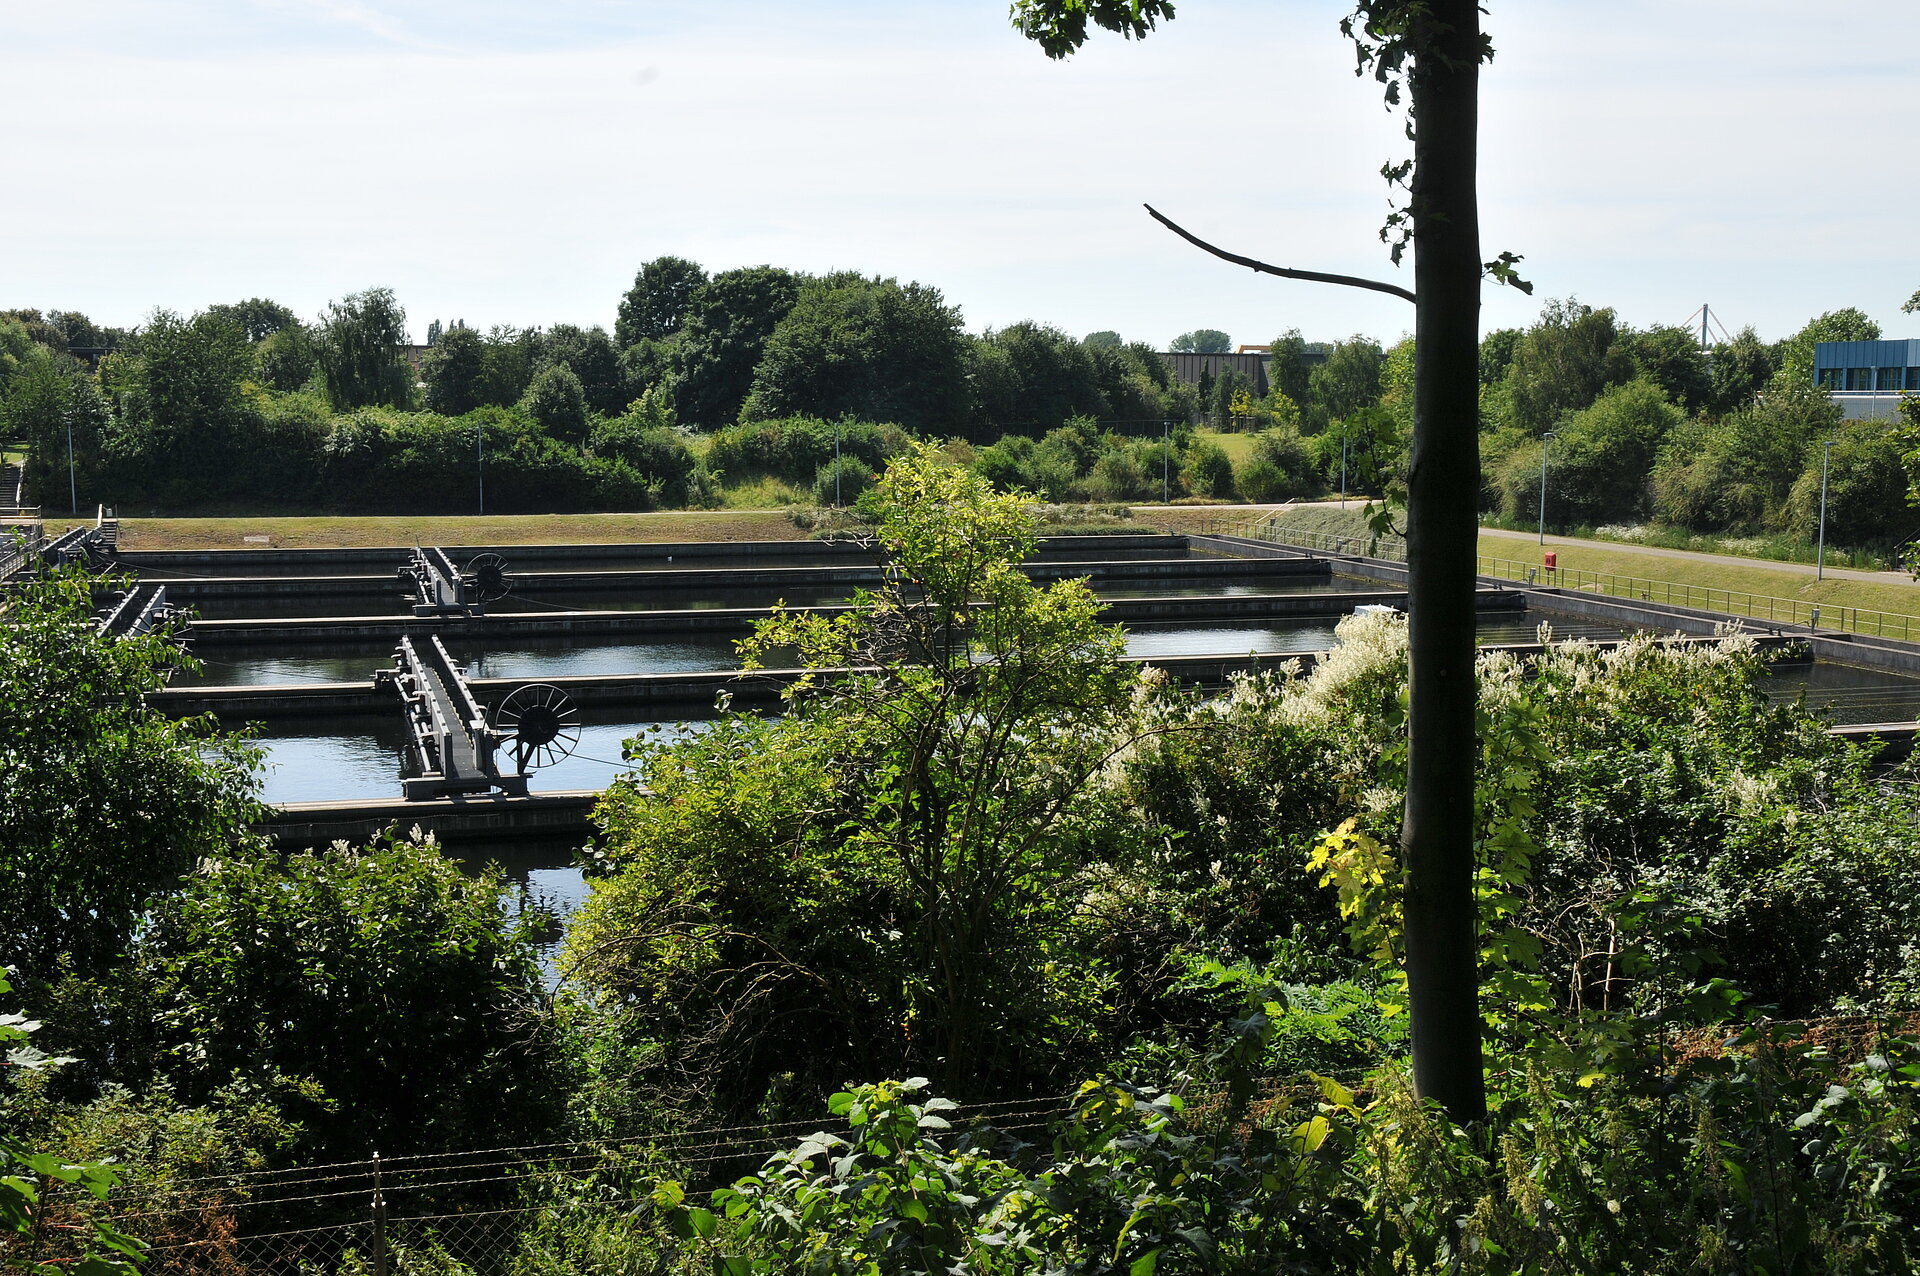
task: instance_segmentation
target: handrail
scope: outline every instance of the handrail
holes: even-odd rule
[[[1283,511],[1275,511],[1262,519],[1231,524],[1225,534],[1323,552],[1377,558],[1398,562],[1406,561],[1406,543],[1403,537],[1392,535],[1354,536],[1301,529],[1276,527],[1273,520]]]
[[[1587,592],[1736,615],[1773,624],[1801,626],[1913,641],[1920,636],[1920,617],[1846,605],[1833,606],[1721,588],[1562,567],[1551,569],[1518,560],[1482,555],[1476,557],[1476,574],[1494,579]],[[1237,524],[1233,535],[1312,550],[1405,562],[1406,540],[1397,536],[1363,538],[1273,526],[1269,519]]]
[[[1549,569],[1521,561],[1480,555],[1475,562],[1478,574],[1494,578],[1719,612],[1771,623],[1837,630],[1865,635],[1912,640],[1920,635],[1920,617],[1846,605],[1833,606],[1709,586],[1694,585],[1564,567]]]

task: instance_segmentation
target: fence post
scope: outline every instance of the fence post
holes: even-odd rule
[[[372,1204],[372,1219],[373,1241],[372,1268],[373,1276],[388,1276],[388,1261],[386,1239],[386,1212],[380,1176],[380,1157],[377,1151],[372,1156],[373,1193]]]

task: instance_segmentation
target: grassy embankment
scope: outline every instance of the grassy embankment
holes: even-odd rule
[[[1833,576],[1819,581],[1811,571],[1765,560],[1733,562],[1709,558],[1690,558],[1609,542],[1583,541],[1574,543],[1550,537],[1547,548],[1556,552],[1561,570],[1593,572],[1799,601],[1828,608],[1845,606],[1920,617],[1920,584],[1898,579],[1866,581]],[[1282,516],[1287,526],[1345,535],[1364,534],[1358,504],[1344,511],[1332,506],[1303,507]],[[1531,540],[1482,530],[1479,540],[1479,554],[1523,565],[1540,565],[1542,548]]]

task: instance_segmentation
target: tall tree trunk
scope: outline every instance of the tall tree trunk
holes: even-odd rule
[[[1412,186],[1416,289],[1416,363],[1414,426],[1408,502],[1410,651],[1410,713],[1407,792],[1402,844],[1406,872],[1405,935],[1416,1093],[1439,1101],[1457,1121],[1479,1120],[1485,1111],[1477,962],[1478,932],[1473,895],[1475,860],[1475,571],[1479,485],[1477,363],[1481,268],[1477,214],[1477,76],[1481,55],[1477,0],[1432,0],[1410,84],[1416,161]]]

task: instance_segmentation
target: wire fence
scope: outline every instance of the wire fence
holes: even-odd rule
[[[1735,615],[1772,624],[1830,629],[1860,634],[1910,640],[1920,633],[1920,617],[1844,605],[1831,606],[1741,591],[1569,568],[1548,568],[1516,560],[1483,556],[1477,558],[1477,571],[1483,576]]]
[[[1738,616],[1775,625],[1825,629],[1911,641],[1920,637],[1920,617],[1848,605],[1829,605],[1727,589],[1564,567],[1547,567],[1518,560],[1482,555],[1476,557],[1476,571],[1482,577],[1579,591]],[[1220,529],[1226,534],[1323,553],[1352,555],[1405,563],[1406,539],[1393,535],[1361,537],[1282,527],[1272,517]]]
[[[842,1117],[695,1129],[631,1140],[496,1147],[170,1179],[162,1183],[128,1182],[102,1205],[77,1187],[49,1200],[48,1235],[83,1236],[85,1223],[97,1220],[141,1241],[147,1251],[146,1276],[389,1276],[389,1272],[432,1271],[437,1276],[506,1273],[527,1248],[642,1223],[654,1184],[666,1178],[692,1186],[729,1183],[822,1130],[847,1138],[852,1132]],[[963,1106],[945,1114],[955,1126],[1008,1148],[1037,1141],[1076,1106],[1073,1093]]]

